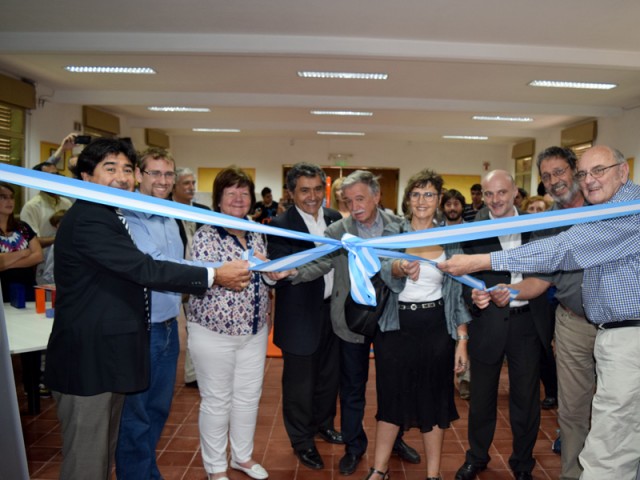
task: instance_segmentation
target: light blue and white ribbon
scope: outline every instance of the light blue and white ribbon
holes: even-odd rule
[[[363,240],[354,236],[346,236],[339,240],[269,226],[171,201],[60,176],[53,176],[49,173],[31,170],[6,164],[0,164],[0,180],[7,182],[66,196],[102,204],[227,228],[249,231],[319,243],[319,247],[268,262],[261,263],[256,259],[251,269],[261,271],[280,271],[294,268],[341,248],[345,248],[349,253],[349,267],[352,296],[359,303],[375,306],[375,295],[369,278],[380,270],[379,256],[425,261],[425,259],[389,250],[453,243],[591,222],[640,213],[640,201],[599,205],[484,221]],[[483,288],[474,277],[465,276],[456,278],[468,285]]]

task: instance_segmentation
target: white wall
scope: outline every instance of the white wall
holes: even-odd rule
[[[242,167],[256,168],[256,187],[258,191],[265,186],[271,187],[277,199],[282,187],[282,165],[305,161],[330,166],[329,153],[347,153],[354,154],[347,167],[365,166],[400,168],[400,185],[404,185],[410,175],[422,168],[428,167],[444,174],[484,174],[483,162],[490,162],[490,169],[503,168],[513,172],[513,163],[510,158],[511,146],[470,143],[459,141],[430,143],[349,139],[328,140],[322,139],[290,141],[286,138],[250,138],[217,137],[209,136],[171,137],[171,149],[179,166],[185,166],[196,170],[200,166],[224,167],[233,164]],[[73,130],[74,122],[82,121],[82,110],[80,106],[47,103],[28,114],[26,151],[27,165],[32,166],[39,162],[40,141],[57,143]],[[597,143],[613,146],[619,149],[628,157],[640,158],[640,108],[628,111],[618,117],[599,118]],[[536,136],[536,154],[546,147],[560,144],[560,129],[549,129]],[[137,148],[144,148],[144,130],[137,128],[129,128],[126,118],[121,117],[121,136],[131,136]],[[537,173],[534,162],[531,192],[537,187]],[[634,181],[640,182],[640,162],[635,170]],[[200,186],[201,191],[209,191],[210,187]]]
[[[221,137],[171,137],[171,149],[178,165],[193,168],[196,172],[198,166],[211,167],[223,167],[234,164],[240,167],[256,168],[256,191],[269,185],[277,199],[282,187],[282,165],[305,161],[323,165],[331,165],[328,157],[330,153],[349,153],[354,155],[347,166],[352,167],[364,166],[400,168],[400,186],[404,185],[410,176],[423,168],[431,168],[440,173],[455,174],[483,174],[483,162],[490,162],[492,168],[509,168],[509,156],[512,148],[502,145],[490,145],[466,144],[457,142],[445,143],[388,142],[355,140],[336,141],[332,140],[330,145],[324,140],[297,140],[293,142],[284,138],[237,138]],[[211,186],[199,185],[198,190],[211,192]]]

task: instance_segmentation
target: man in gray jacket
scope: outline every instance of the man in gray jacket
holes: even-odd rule
[[[333,268],[335,273],[330,310],[333,329],[340,340],[341,370],[340,387],[341,427],[345,448],[345,455],[340,459],[339,468],[341,474],[348,475],[353,474],[368,446],[367,436],[362,426],[365,406],[365,393],[368,376],[370,347],[373,338],[354,333],[347,327],[344,311],[345,300],[350,293],[347,252],[342,249],[298,269],[292,280],[294,284],[311,281],[325,274]],[[397,233],[398,228],[395,224],[401,222],[400,218],[378,209],[380,197],[380,186],[376,177],[368,171],[358,170],[346,177],[342,185],[342,194],[352,215],[330,225],[325,232],[325,236],[339,240],[346,232],[362,238],[373,238]],[[420,463],[420,456],[399,437],[393,451],[403,459],[412,463]],[[380,274],[384,282],[394,291],[400,291],[402,287],[402,280],[391,276],[391,261],[383,261]],[[383,313],[383,318],[391,310],[398,307],[392,302],[388,302]]]

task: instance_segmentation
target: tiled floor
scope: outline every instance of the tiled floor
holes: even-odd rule
[[[341,446],[331,445],[318,440],[317,444],[326,466],[325,470],[313,471],[300,465],[293,454],[282,423],[280,381],[282,369],[282,360],[268,358],[255,442],[254,458],[265,466],[272,480],[317,480],[346,478],[339,474],[337,464],[344,450]],[[198,426],[199,395],[197,390],[184,387],[182,381],[182,365],[183,359],[181,354],[178,377],[172,409],[158,448],[158,462],[165,480],[207,479],[200,456]],[[61,441],[53,400],[43,400],[41,413],[36,416],[22,416],[22,422],[31,479],[47,479],[58,478],[61,455]],[[503,372],[500,389],[498,423],[494,443],[490,452],[492,459],[488,469],[479,476],[480,480],[496,480],[513,478],[507,466],[507,460],[511,450],[511,437],[508,425],[507,398],[507,379]],[[534,452],[538,463],[533,474],[535,479],[558,479],[560,470],[560,457],[551,452],[551,445],[556,436],[557,424],[556,411],[543,411],[541,426]],[[442,476],[444,480],[453,480],[454,473],[463,462],[466,443],[468,404],[458,398],[457,402],[460,418],[446,434],[442,464]],[[365,428],[370,439],[369,450],[352,479],[361,480],[372,463],[375,433],[375,372],[372,364],[370,379],[368,386]],[[410,465],[393,458],[390,467],[392,480],[425,479],[425,464]],[[411,431],[404,436],[407,443],[424,453],[419,432]],[[247,475],[229,470],[229,480],[247,480]],[[21,410],[26,410],[26,396],[20,395]]]

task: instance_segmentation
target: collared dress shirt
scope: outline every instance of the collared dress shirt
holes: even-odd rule
[[[123,210],[133,239],[138,249],[157,260],[166,260],[178,263],[194,265],[194,263],[183,260],[184,249],[176,221],[172,218],[127,210]],[[178,316],[181,302],[181,293],[152,291],[151,300],[151,323],[163,322]]]
[[[573,226],[568,230],[553,237],[529,243],[516,249],[491,253],[491,269],[527,272],[552,272],[560,270],[570,271],[584,269],[583,302],[587,318],[595,324],[600,324],[640,318],[640,214]],[[629,181],[618,190],[607,204],[611,204],[640,199],[640,186]]]
[[[295,206],[303,220],[310,234],[318,236],[324,236],[324,233],[327,227],[324,217],[324,211],[322,206],[317,213],[317,219]],[[324,275],[324,282],[325,286],[323,298],[328,299],[331,295],[333,284],[334,269]],[[316,242],[316,246],[320,246],[320,243]]]

